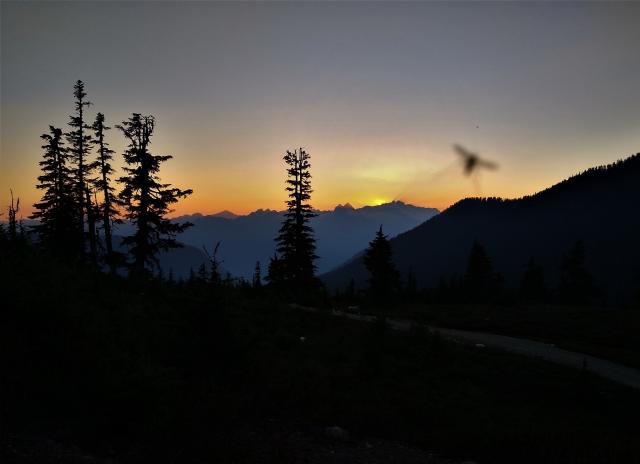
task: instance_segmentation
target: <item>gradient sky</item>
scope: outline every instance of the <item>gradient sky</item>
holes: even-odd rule
[[[51,124],[65,128],[73,105],[71,88],[77,78],[85,81],[93,115],[100,110],[112,125],[137,112],[157,116],[157,128],[152,147],[156,153],[176,156],[164,166],[163,179],[195,192],[178,206],[178,213],[232,211],[243,213],[259,208],[283,209],[284,167],[280,157],[285,149],[303,146],[311,153],[314,188],[313,205],[323,210],[348,201],[357,206],[398,199],[416,204],[443,208],[463,197],[473,195],[516,197],[534,192],[590,166],[609,162],[640,151],[640,3],[359,3],[51,2],[1,2],[1,106],[0,203],[7,203],[9,186],[30,206],[40,195],[33,187],[41,154],[39,135]],[[483,173],[477,184],[463,177],[451,144],[459,143],[502,165],[500,171]],[[108,136],[113,148],[122,153],[123,138],[115,129]]]

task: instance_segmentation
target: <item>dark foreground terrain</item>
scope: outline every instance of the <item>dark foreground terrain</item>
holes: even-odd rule
[[[565,349],[585,353],[636,368],[640,368],[640,339],[637,335],[640,325],[640,309],[633,306],[625,308],[590,306],[564,306],[524,304],[486,305],[407,304],[398,306],[397,313],[413,320],[440,327],[492,333],[524,338],[550,343]]]
[[[128,281],[83,268],[64,265],[27,249],[19,255],[2,256],[0,276],[3,298],[0,323],[2,388],[0,456],[4,462],[120,463],[157,462],[384,462],[573,463],[634,462],[640,454],[639,431],[640,393],[600,380],[583,371],[569,369],[506,353],[456,344],[419,329],[400,334],[373,324],[294,309],[267,289],[236,288],[199,283],[179,284]],[[533,327],[525,324],[513,335],[532,334]],[[433,313],[429,320],[442,322],[445,316]],[[471,329],[473,318],[462,324]]]

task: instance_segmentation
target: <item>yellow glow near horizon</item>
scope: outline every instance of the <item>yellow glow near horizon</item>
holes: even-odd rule
[[[393,200],[382,198],[376,198],[372,200],[371,205],[374,206],[379,206],[390,202]]]
[[[135,112],[155,115],[157,124],[151,148],[154,154],[169,154],[176,157],[162,166],[160,179],[177,187],[193,189],[193,195],[177,203],[173,215],[230,211],[243,215],[260,208],[284,210],[286,198],[283,151],[303,146],[312,156],[312,207],[326,211],[348,201],[355,207],[398,199],[414,205],[443,209],[467,196],[519,197],[539,191],[585,169],[634,154],[639,147],[640,99],[637,84],[640,4],[596,5],[577,9],[542,3],[508,7],[496,4],[468,5],[425,2],[367,5],[345,2],[300,5],[264,2],[254,9],[238,3],[196,2],[192,4],[129,2],[2,2],[2,102],[0,112],[0,220],[5,219],[10,187],[21,200],[20,216],[28,218],[43,192],[35,188],[42,153],[40,136],[51,124],[66,131],[73,108],[72,87],[76,79],[83,79],[91,106],[85,114],[90,125],[99,110],[112,128]],[[459,144],[500,166],[497,171],[480,172],[476,178],[465,177],[452,145]],[[115,127],[106,136],[116,154],[113,163],[120,176],[126,142]],[[87,34],[99,37],[104,45],[97,54]],[[585,33],[584,24],[597,25],[597,33]],[[281,31],[296,27],[296,41]],[[130,20],[141,15],[150,18],[142,23]]]

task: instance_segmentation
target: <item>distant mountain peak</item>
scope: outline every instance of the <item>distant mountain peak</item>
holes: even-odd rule
[[[240,216],[228,210],[224,210],[217,213],[210,215],[213,217],[218,217],[228,219],[235,219]]]
[[[381,205],[379,206],[399,206],[397,207],[406,206],[412,206],[414,205],[410,205],[400,200],[393,200],[390,202],[384,203]]]
[[[355,208],[348,202],[343,205],[341,204],[337,204],[339,205],[335,206],[334,211],[345,210],[354,210]]]
[[[277,210],[273,210],[268,208],[266,209],[260,208],[248,214],[247,216],[267,216],[281,214]]]

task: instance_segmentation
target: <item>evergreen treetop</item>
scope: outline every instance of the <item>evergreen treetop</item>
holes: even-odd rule
[[[381,225],[374,238],[369,244],[364,256],[364,263],[370,274],[369,282],[371,295],[373,299],[373,304],[381,306],[388,304],[398,284],[398,274],[393,261],[393,254],[391,244],[384,232]]]
[[[91,103],[86,100],[86,94],[83,81],[79,80],[75,83],[73,95],[75,98],[74,107],[75,113],[71,115],[68,124],[71,128],[70,132],[66,134],[67,141],[69,145],[69,151],[74,168],[72,175],[75,186],[75,203],[78,210],[76,216],[78,223],[78,245],[81,255],[84,255],[85,247],[84,230],[85,216],[88,212],[87,209],[91,207],[87,202],[87,185],[90,181],[90,176],[92,171],[95,167],[95,163],[89,162],[88,158],[90,150],[91,135],[90,134],[91,127],[86,123],[84,111]]]
[[[310,155],[301,147],[299,150],[287,151],[283,158],[287,166],[286,192],[288,192],[287,209],[285,217],[276,240],[277,244],[276,249],[281,262],[276,264],[281,267],[277,274],[283,279],[297,286],[305,286],[310,285],[314,282],[315,266],[313,262],[317,257],[315,253],[315,241],[312,229],[309,224],[309,220],[316,215],[309,202],[313,191],[311,187]],[[270,271],[270,276],[275,276]]]
[[[93,142],[97,149],[98,153],[97,166],[99,170],[99,174],[94,184],[95,188],[102,194],[102,203],[96,201],[97,207],[97,213],[101,220],[106,250],[106,260],[111,272],[115,272],[116,262],[116,254],[113,248],[112,229],[112,224],[123,222],[118,218],[117,203],[118,205],[117,195],[112,184],[111,176],[115,172],[111,164],[113,157],[114,151],[109,148],[109,144],[105,140],[105,132],[111,129],[105,123],[105,118],[103,114],[99,112],[92,127],[94,131],[94,137]]]
[[[40,242],[44,247],[68,257],[77,255],[78,250],[74,240],[78,234],[77,230],[78,224],[76,214],[74,190],[75,186],[69,162],[69,154],[62,139],[62,130],[49,125],[49,132],[40,137],[46,142],[42,147],[44,151],[43,159],[39,163],[42,172],[38,179],[37,189],[43,190],[41,201],[33,205],[35,209],[30,219],[38,220],[38,224],[33,227],[38,235]]]
[[[125,175],[117,180],[124,186],[119,196],[124,208],[124,216],[135,225],[135,233],[123,239],[123,244],[129,246],[133,258],[132,273],[139,275],[147,275],[150,269],[158,267],[157,254],[161,251],[182,246],[174,238],[193,224],[189,223],[175,223],[165,216],[172,211],[171,206],[179,200],[191,194],[191,189],[183,190],[161,182],[159,175],[161,164],[173,158],[169,155],[155,155],[150,152],[149,148],[155,127],[155,118],[151,116],[144,116],[138,113],[134,113],[128,120],[117,126],[130,143],[123,155],[126,164],[123,168]]]

